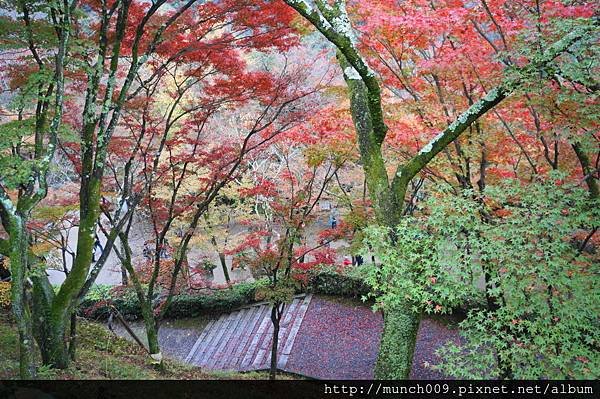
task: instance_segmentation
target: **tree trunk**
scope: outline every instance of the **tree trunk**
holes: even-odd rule
[[[408,379],[410,375],[418,331],[421,318],[421,314],[416,313],[412,310],[410,305],[385,308],[384,327],[380,349],[375,369],[375,378],[380,379]]]
[[[271,354],[271,360],[269,378],[271,380],[275,380],[277,372],[278,350],[279,335],[280,327],[281,316],[285,307],[285,303],[275,303],[272,308],[271,315],[271,319],[273,326],[273,334]]]
[[[33,284],[33,327],[34,335],[40,351],[43,364],[50,364],[50,350],[48,346],[49,340],[49,313],[54,294],[53,288],[45,274],[41,275],[32,276]]]
[[[81,207],[76,256],[69,274],[54,298],[50,307],[47,330],[47,350],[44,363],[53,367],[61,369],[67,368],[69,364],[69,354],[67,345],[68,339],[68,330],[72,313],[76,310],[77,300],[79,294],[86,281],[92,261],[93,248],[95,240],[96,225],[99,217],[100,180],[96,176],[82,186],[80,193],[80,201]]]
[[[230,277],[228,271],[225,255],[224,253],[220,252],[218,253],[221,265],[224,275],[227,285],[228,284],[230,283]]]
[[[70,361],[67,343],[67,330],[70,324],[70,318],[65,319],[65,318],[59,315],[51,315],[47,325],[46,336],[45,353],[42,353],[43,363],[58,369],[66,369],[68,366]]]
[[[218,255],[223,272],[226,283],[230,284],[230,278],[226,262],[226,259],[225,254],[220,251],[218,245],[216,237],[213,234],[211,237],[211,242],[213,245]]]
[[[71,360],[75,360],[76,352],[76,331],[77,327],[76,316],[76,307],[74,307],[68,318],[64,321],[60,319],[53,318],[50,310],[54,299],[54,293],[53,288],[46,275],[33,277],[34,282],[33,299],[33,307],[34,321],[33,325],[35,336],[41,355],[43,364],[62,369],[67,368]]]
[[[390,183],[381,150],[382,138],[375,134],[373,126],[373,120],[369,107],[369,98],[371,94],[362,80],[345,76],[349,90],[352,116],[358,139],[361,158],[365,174],[366,185],[372,200],[378,224],[389,227],[393,240],[396,227],[401,220],[405,194],[410,180],[404,180],[394,179],[394,184]],[[384,316],[384,329],[375,371],[376,378],[383,379],[408,379],[410,374],[418,330],[421,318],[421,314],[413,312],[409,304],[386,309]],[[350,66],[342,54],[338,54],[338,60],[345,71]]]
[[[589,191],[592,198],[596,198],[600,197],[600,187],[598,183],[598,179],[594,175],[598,175],[598,171],[595,171],[592,165],[588,156],[580,143],[577,142],[572,144],[572,147],[581,165],[585,181],[588,186]]]
[[[158,370],[162,371],[164,367],[162,356],[160,349],[158,330],[158,326],[155,319],[152,307],[152,302],[147,300],[142,303],[140,303],[145,327],[148,345],[148,349],[152,365]]]
[[[77,338],[77,316],[75,310],[71,315],[70,326],[69,343],[68,347],[69,359],[74,362],[76,358]]]
[[[9,233],[10,249],[11,285],[11,293],[12,311],[17,327],[19,339],[20,379],[32,379],[37,377],[34,359],[34,351],[31,314],[28,308],[26,291],[28,285],[27,280],[28,258],[29,248],[28,235],[26,231],[26,220],[17,214],[10,216],[10,229]]]
[[[127,271],[125,267],[121,266],[121,273],[122,281],[122,285],[127,286],[128,284],[128,278]]]

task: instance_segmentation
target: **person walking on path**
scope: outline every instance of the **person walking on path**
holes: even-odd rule
[[[337,227],[337,213],[335,209],[336,208],[332,208],[330,213],[329,220],[329,226],[333,229]]]
[[[332,229],[336,228],[337,226],[337,220],[335,216],[331,216],[330,219],[330,225]]]
[[[103,247],[101,243],[97,233],[95,235],[95,240],[93,250],[93,257],[92,262],[96,262],[97,257],[99,258],[101,255],[103,251]]]

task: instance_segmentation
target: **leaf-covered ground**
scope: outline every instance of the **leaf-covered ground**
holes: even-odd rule
[[[383,325],[381,315],[377,313],[373,313],[370,308],[358,302],[320,297],[315,296],[312,301],[302,324],[299,334],[296,339],[288,364],[288,370],[313,377],[327,379],[368,379],[373,378],[373,371],[376,360]]]
[[[421,321],[413,361],[413,366],[410,378],[419,380],[436,379],[446,379],[448,378],[438,371],[432,369],[432,366],[439,363],[441,359],[435,354],[436,349],[449,341],[459,344],[459,333],[454,324],[456,320],[448,316],[447,318],[425,318]]]
[[[286,370],[313,377],[324,379],[372,379],[383,326],[382,314],[372,312],[370,308],[361,302],[314,296],[295,342]],[[411,379],[440,379],[445,377],[430,367],[441,360],[435,354],[435,350],[449,340],[458,341],[458,332],[447,319],[424,318],[421,324],[413,364]]]

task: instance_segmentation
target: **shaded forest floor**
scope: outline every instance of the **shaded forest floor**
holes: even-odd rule
[[[268,379],[268,374],[260,372],[241,373],[225,372],[209,372],[168,359],[165,361],[166,369],[163,373],[156,370],[149,364],[147,354],[138,346],[125,339],[116,336],[102,325],[80,319],[78,323],[78,345],[77,358],[67,370],[50,369],[42,366],[38,370],[39,379],[79,380],[96,379],[186,379],[196,380],[217,379]],[[0,310],[0,379],[18,379],[18,352],[16,327],[11,321],[8,312]],[[281,375],[279,379],[290,379],[290,375]]]

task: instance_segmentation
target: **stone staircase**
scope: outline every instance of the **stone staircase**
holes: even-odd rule
[[[260,303],[241,308],[231,313],[221,315],[218,319],[210,321],[203,330],[185,359],[187,363],[208,369],[244,371],[265,369],[270,366],[270,357],[272,342],[273,327],[270,317],[272,306],[268,303]],[[303,320],[312,299],[312,294],[295,296],[293,302],[286,305],[280,326],[278,353],[278,368],[284,370]]]

